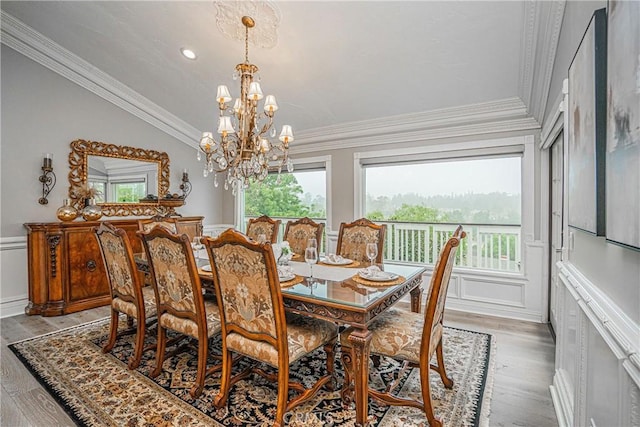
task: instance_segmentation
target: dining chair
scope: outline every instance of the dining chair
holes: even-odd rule
[[[442,422],[435,417],[431,397],[430,369],[437,371],[445,387],[450,390],[453,386],[453,380],[447,376],[443,355],[443,315],[449,281],[453,266],[457,249],[466,234],[460,225],[442,249],[431,278],[425,315],[394,308],[389,309],[376,318],[368,328],[371,332],[370,351],[371,356],[384,356],[404,362],[402,369],[384,392],[369,388],[368,393],[372,398],[389,405],[414,407],[424,411],[430,426],[442,426]],[[392,393],[399,384],[403,371],[419,366],[422,401],[400,397]],[[351,347],[348,337],[354,328],[349,327],[340,335],[345,373],[344,394],[349,389],[352,379],[351,358],[350,351]],[[435,353],[438,365],[429,363]]]
[[[281,220],[274,220],[265,215],[255,218],[249,218],[246,235],[257,242],[261,234],[265,235],[266,239],[272,243],[276,243],[278,236]]]
[[[383,257],[384,240],[386,229],[386,224],[379,225],[365,218],[362,218],[350,223],[341,223],[337,242],[336,253],[346,258],[361,262],[368,261],[366,253],[366,247],[367,243],[377,243],[378,248],[377,255],[375,259],[375,263],[382,263]]]
[[[150,376],[155,377],[161,373],[164,360],[167,341],[166,329],[172,330],[191,338],[197,340],[198,358],[196,378],[189,394],[196,399],[202,392],[206,376],[221,369],[221,365],[216,365],[207,370],[206,365],[208,353],[208,339],[221,331],[219,308],[213,301],[204,301],[201,284],[189,239],[186,234],[178,235],[171,233],[163,227],[155,227],[147,232],[138,231],[138,235],[141,237],[148,261],[157,302],[158,329],[156,365]]]
[[[134,352],[128,363],[129,369],[134,369],[139,366],[143,352],[154,347],[144,348],[144,342],[148,320],[156,316],[156,301],[154,292],[152,287],[144,287],[140,275],[137,271],[130,242],[125,231],[115,227],[108,222],[103,222],[98,228],[94,229],[104,264],[110,289],[111,299],[111,317],[109,338],[103,349],[105,353],[110,352],[115,344],[118,332],[119,314],[123,313],[130,319],[136,319]]]
[[[223,407],[228,399],[231,387],[254,372],[278,383],[277,406],[273,426],[283,426],[283,417],[286,412],[310,399],[323,385],[333,388],[334,364],[334,349],[337,338],[337,326],[331,322],[285,312],[276,263],[270,243],[257,243],[239,232],[230,229],[222,233],[217,239],[205,238],[204,242],[210,257],[217,300],[220,306],[222,325],[222,370],[220,390],[213,402],[217,408]],[[291,381],[289,374],[291,365],[323,345],[327,355],[327,375],[320,377],[309,389],[300,383]],[[231,377],[233,352],[276,369],[274,374],[257,367],[252,366]],[[298,392],[292,399],[288,399],[290,389]]]
[[[317,223],[307,217],[304,217],[297,220],[287,222],[284,235],[283,240],[289,242],[289,245],[294,254],[304,255],[308,240],[312,238],[315,238],[319,247],[321,247],[324,225],[323,223]]]

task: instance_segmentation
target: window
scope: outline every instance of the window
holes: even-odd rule
[[[521,178],[520,157],[502,157],[437,161],[421,163],[405,163],[365,167],[366,196],[365,205],[365,215],[371,219],[405,221],[409,222],[502,224],[521,225]]]
[[[112,181],[109,184],[110,195],[109,200],[113,200],[116,203],[137,202],[146,196],[147,190],[146,180],[141,178],[139,179],[132,179]]]
[[[364,190],[363,215],[374,221],[387,224],[387,235],[385,245],[385,258],[392,261],[426,263],[435,264],[441,248],[458,224],[462,224],[467,235],[456,255],[457,266],[513,272],[521,272],[522,156],[516,153],[503,155],[475,155],[455,158],[415,159],[409,157],[387,158],[384,164],[380,158],[362,160]]]

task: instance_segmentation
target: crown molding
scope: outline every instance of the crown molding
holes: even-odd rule
[[[20,21],[5,11],[1,11],[1,43],[7,46],[117,106],[182,142],[192,147],[196,147],[200,136],[200,131],[115,79]]]
[[[529,110],[532,116],[539,121],[543,120],[548,99],[556,53],[566,4],[566,0],[556,0],[549,2],[542,2],[545,13],[539,25],[541,30],[538,35],[543,38],[537,45],[536,58],[535,62],[537,66],[535,73],[533,84],[533,94]]]
[[[299,154],[324,150],[330,150],[380,145],[397,144],[457,137],[516,131],[539,130],[541,126],[534,118],[527,116],[525,104],[518,98],[511,98],[502,100],[390,117],[356,122],[299,132],[295,142],[290,149],[292,154]]]
[[[538,27],[536,18],[539,14],[540,2],[530,0],[524,3],[523,20],[523,27],[524,31],[521,42],[520,75],[518,92],[525,105],[529,106],[531,101],[533,86],[533,79],[536,45],[538,38]]]
[[[566,0],[557,0],[541,2],[530,0],[525,3],[525,10],[523,15],[524,23],[524,32],[522,40],[522,51],[520,72],[519,95],[527,107],[528,112],[539,121],[543,119],[546,107],[558,43],[566,4]]]

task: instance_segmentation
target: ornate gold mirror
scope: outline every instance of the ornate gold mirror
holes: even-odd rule
[[[84,140],[74,140],[70,145],[69,163],[70,167],[69,180],[69,197],[74,208],[83,209],[86,196],[95,193],[93,197],[102,210],[103,216],[144,216],[157,214],[161,208],[170,205],[163,198],[169,191],[169,158],[166,153],[157,151]],[[157,199],[146,197],[153,194]]]

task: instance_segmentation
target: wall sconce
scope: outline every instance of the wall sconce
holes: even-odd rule
[[[42,169],[43,173],[39,178],[39,180],[42,184],[42,196],[39,200],[39,202],[42,206],[48,204],[48,200],[47,197],[54,187],[56,183],[56,177],[53,171],[52,163],[52,159],[53,155],[51,153],[47,153],[44,155]]]
[[[182,179],[182,183],[179,187],[183,194],[182,195],[183,200],[186,200],[187,197],[190,193],[192,189],[192,186],[189,180],[188,172],[188,168],[183,170]]]

